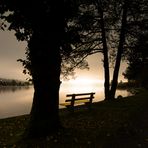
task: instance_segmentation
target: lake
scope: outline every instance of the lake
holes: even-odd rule
[[[32,102],[33,94],[33,87],[2,87],[4,88],[0,88],[0,119],[9,117],[16,116],[20,115],[27,114],[30,112]],[[60,92],[60,102],[64,102],[66,98],[66,94],[76,93],[95,92],[96,92],[94,102],[100,101],[104,99],[104,94],[103,85],[101,84],[91,84],[87,85],[84,83],[76,84],[68,83],[64,83],[61,85]],[[116,95],[116,96],[121,95],[124,97],[124,96],[128,96],[131,95],[130,92],[129,92],[125,90],[117,90]],[[62,108],[61,106],[58,107]]]

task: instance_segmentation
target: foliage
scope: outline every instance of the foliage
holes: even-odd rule
[[[113,28],[113,27],[116,21],[117,23],[118,17],[117,19],[118,13],[117,15],[116,13],[116,17],[112,15],[116,11],[118,4],[114,5],[112,4],[113,2],[104,1],[99,4],[97,1],[87,1],[89,2],[81,3],[79,4],[78,11],[75,17],[69,19],[68,21],[66,30],[69,36],[68,37],[69,40],[66,42],[70,43],[70,53],[67,55],[70,56],[70,55],[74,58],[79,57],[80,60],[77,62],[82,64],[83,60],[85,66],[86,64],[85,58],[90,55],[93,54],[100,52],[104,54],[105,49],[104,49],[101,24],[102,26],[101,13],[98,7],[101,7],[102,11],[104,14],[103,18],[104,20],[104,29],[106,33],[107,46],[111,47],[112,43],[110,41],[110,37],[111,39],[113,33],[116,29]],[[75,68],[75,66],[70,65],[68,69],[73,70],[73,67]],[[105,57],[104,62],[108,61]],[[76,61],[76,65],[79,66],[77,63]],[[66,63],[65,66],[67,66]],[[108,54],[107,52],[106,55]]]
[[[5,1],[1,1],[1,9],[0,13],[1,15],[0,17],[2,21],[1,25],[1,29],[6,30],[4,29],[14,30],[16,31],[15,36],[16,34],[17,39],[21,41],[29,41],[34,29],[39,31],[38,27],[43,25],[44,28],[44,16],[42,19],[42,14],[38,14],[38,9],[43,9],[41,10],[47,11],[47,15],[48,15],[48,11],[50,11],[50,5],[53,5],[47,0],[42,3],[40,2],[33,3],[35,2],[31,1],[33,2],[25,1],[21,2],[17,1],[17,0],[12,3],[7,0]],[[82,55],[85,54],[79,51],[79,54],[81,54],[81,56],[75,51],[74,53],[72,50],[72,44],[70,44],[75,42],[75,43],[79,41],[79,36],[76,32],[77,28],[73,23],[72,19],[75,19],[78,12],[78,8],[80,3],[83,3],[80,1],[75,2],[73,0],[69,1],[65,1],[65,4],[63,9],[64,11],[66,23],[65,34],[63,40],[61,44],[62,69],[62,73],[64,78],[65,78],[69,75],[73,75],[74,73],[75,68],[79,68],[82,69],[87,68],[88,70],[88,63],[84,60],[86,56],[87,55]],[[30,51],[27,47],[26,50],[26,59],[20,59],[17,61],[21,62],[24,67],[24,74],[27,74],[32,75],[31,67],[32,67],[30,60]],[[72,26],[68,24],[73,24]],[[35,3],[35,8],[34,6]]]
[[[127,52],[131,50],[132,44],[135,44],[137,34],[139,34],[142,26],[141,25],[144,21],[145,9],[146,9],[145,5],[146,1],[144,0],[140,1],[129,1],[129,2],[125,0],[121,1],[114,1],[116,0],[108,1],[104,1],[98,0],[100,1],[94,1],[86,3],[81,3],[78,8],[78,13],[76,18],[70,19],[67,29],[67,33],[68,32],[72,33],[69,35],[74,36],[75,42],[71,42],[71,50],[70,54],[73,53],[77,55],[81,55],[81,57],[86,56],[100,52],[104,54],[104,58],[105,80],[106,80],[105,87],[107,87],[106,83],[110,84],[109,83],[109,73],[106,71],[109,71],[109,66],[106,66],[112,64],[108,62],[108,54],[114,66],[114,62],[117,61],[114,71],[115,74],[113,78],[117,83],[118,76],[120,65],[121,58],[123,58],[123,53],[127,58]],[[127,13],[123,16],[124,11]],[[103,26],[101,25],[103,21]],[[115,83],[112,84],[115,86]],[[103,35],[104,32],[104,37]],[[117,53],[118,50],[118,55]]]
[[[128,66],[125,72],[123,73],[124,77],[130,81],[136,81],[140,85],[144,87],[147,87],[148,79],[147,80],[148,70],[148,49],[147,51],[148,43],[148,36],[147,32],[145,32],[139,36],[138,37],[137,41],[134,48],[131,50],[130,51],[130,56],[127,57],[128,61]]]
[[[31,115],[30,123],[27,131],[28,135],[34,136],[32,137],[44,135],[54,132],[60,128],[60,124],[58,110],[59,92],[60,78],[59,80],[60,75],[61,63],[60,53],[59,53],[63,35],[64,29],[64,20],[65,22],[63,8],[64,8],[63,1],[59,0],[50,1],[48,0],[43,1],[41,0],[37,1],[31,0],[23,0],[25,1],[14,0],[13,2],[8,0],[1,0],[0,5],[1,9],[0,10],[1,18],[9,23],[10,23],[9,30],[13,30],[16,32],[16,36],[18,40],[24,40],[28,42],[28,46],[29,52],[27,52],[30,62],[29,68],[31,68],[30,74],[32,75],[34,87],[34,93],[32,106],[30,115]],[[61,12],[57,15],[57,10]],[[24,65],[27,63],[23,63]],[[8,9],[10,12],[9,14]]]
[[[147,72],[148,66],[148,49],[147,51],[148,43],[148,20],[147,18],[148,14],[147,10],[148,8],[146,4],[147,1],[143,0],[138,3],[135,2],[134,5],[135,10],[133,10],[134,14],[133,21],[130,22],[128,26],[130,31],[130,35],[129,35],[131,42],[129,42],[129,47],[127,51],[125,52],[127,63],[128,61],[128,66],[126,70],[123,74],[125,78],[126,78],[130,81],[136,81],[140,85],[146,87],[147,87],[147,83],[148,81],[147,77],[148,71]],[[140,11],[135,11],[138,10]]]

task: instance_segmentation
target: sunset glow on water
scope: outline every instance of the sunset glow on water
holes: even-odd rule
[[[63,84],[61,86],[61,92],[65,92],[63,91],[70,93],[68,92],[73,93],[78,93],[89,92],[98,90],[98,88],[99,86],[102,90],[103,86],[103,81],[100,81],[96,80],[96,81],[92,79],[79,79],[75,80],[71,80],[67,82],[63,82]]]
[[[4,118],[9,117],[26,114],[30,113],[32,103],[33,95],[33,91],[34,93],[33,87],[28,87],[30,88],[16,89],[12,88],[11,90],[10,88],[7,90],[1,90],[0,93],[0,118]],[[93,101],[93,102],[97,102],[103,100],[104,100],[104,89],[103,84],[104,82],[100,80],[90,79],[83,78],[85,79],[81,79],[66,81],[62,82],[60,89],[60,103],[65,102],[67,93],[68,94],[79,93],[84,93],[95,92],[95,97]],[[128,91],[124,90],[117,90],[116,96],[120,95],[125,96],[131,95],[130,94]],[[59,109],[63,107],[59,105]]]
[[[95,92],[96,94],[95,96],[98,94],[100,95],[99,98],[99,99],[97,99],[97,97],[95,97],[95,100],[96,101],[100,99],[100,100],[103,100],[103,84],[104,82],[100,80],[90,79],[82,78],[84,79],[79,79],[67,81],[68,82],[63,82],[60,89],[60,102],[64,102],[66,98],[66,94],[80,93],[84,93]]]

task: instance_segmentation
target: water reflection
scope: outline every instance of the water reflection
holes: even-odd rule
[[[27,114],[30,112],[33,98],[33,94],[34,90],[32,86],[30,87],[26,87],[22,86],[24,87],[0,87],[0,118],[3,118]],[[62,83],[60,90],[60,103],[63,102],[65,102],[66,96],[67,94],[74,93],[80,93],[91,92],[96,92],[94,102],[98,102],[99,101],[104,100],[104,89],[102,85],[98,84],[91,85],[81,84],[77,85],[67,84]],[[126,90],[117,90],[116,96],[121,95],[122,95],[123,97],[128,96],[131,94]],[[62,107],[60,106],[59,106],[60,108]]]
[[[61,85],[60,92],[60,101],[61,103],[65,102],[66,98],[67,93],[68,94],[79,93],[84,93],[95,92],[95,97],[93,101],[94,102],[96,102],[104,100],[104,90],[103,83],[95,83],[87,85],[84,83],[80,83],[79,85],[77,84],[68,83],[64,83]],[[124,89],[125,90],[121,89],[123,90],[117,90],[116,93],[115,97],[118,97],[116,96],[120,95],[124,97],[132,95],[130,92]],[[61,105],[60,107],[62,107]]]
[[[24,90],[26,90],[30,88],[29,86],[0,86],[0,93],[5,93],[18,91],[26,89]]]
[[[14,88],[10,87],[8,88],[9,87],[1,89],[0,94],[0,118],[3,118],[15,116],[26,114],[28,114],[30,111],[32,103],[33,93],[33,87],[20,87]]]

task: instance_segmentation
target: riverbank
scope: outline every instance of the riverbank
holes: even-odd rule
[[[0,121],[0,147],[33,148],[65,148],[69,147],[74,148],[131,148],[147,148],[148,146],[148,92],[144,91],[136,95],[120,99],[113,101],[108,101],[110,102],[105,101],[94,103],[91,111],[86,110],[88,109],[82,108],[71,115],[64,109],[60,110],[61,121],[66,129],[64,131],[60,131],[57,135],[52,136],[35,140],[22,140],[22,135],[28,122],[29,115],[20,116],[12,118],[2,119]]]

